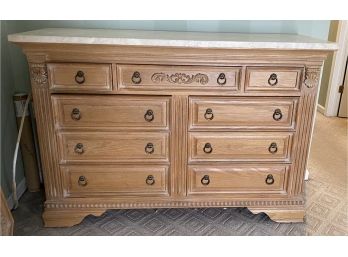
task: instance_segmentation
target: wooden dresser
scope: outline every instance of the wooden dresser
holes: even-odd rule
[[[20,45],[28,58],[44,174],[46,199],[43,219],[47,227],[70,226],[79,223],[87,214],[100,215],[108,209],[155,208],[246,207],[253,213],[265,212],[271,219],[281,222],[302,222],[304,217],[304,176],[311,140],[318,88],[323,62],[329,52],[335,50],[336,44],[295,35],[257,35],[173,32],[60,29],[45,29],[8,36],[9,40]]]

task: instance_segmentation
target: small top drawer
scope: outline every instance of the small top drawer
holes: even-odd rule
[[[240,67],[214,67],[192,66],[167,66],[145,65],[117,65],[118,85],[119,89],[141,89],[145,90],[158,89],[198,89],[204,88],[208,89],[210,88],[215,90],[219,89],[238,90],[239,88]]]
[[[81,92],[88,91],[112,91],[112,72],[111,65],[107,64],[84,64],[52,63],[47,64],[49,78],[50,88],[57,91],[77,91]]]
[[[299,67],[247,67],[246,74],[245,91],[298,91],[300,90],[300,81],[302,73],[303,68]]]

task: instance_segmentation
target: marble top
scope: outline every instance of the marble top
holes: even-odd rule
[[[187,32],[164,31],[126,30],[87,29],[86,29],[47,28],[43,29],[8,35],[8,40],[12,42],[25,43],[56,43],[79,44],[120,45],[147,46],[178,47],[220,48],[229,49],[251,49],[255,48],[260,49],[319,50],[337,50],[337,44],[332,42],[295,34],[252,34],[230,33]]]

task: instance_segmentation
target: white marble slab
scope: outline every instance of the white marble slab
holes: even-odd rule
[[[290,49],[333,50],[337,50],[337,44],[330,42],[305,36],[290,34],[252,34],[230,33],[183,32],[163,31],[125,30],[86,29],[49,28],[8,35],[8,40],[12,42],[24,43],[57,43],[80,44],[124,45],[147,46],[180,47],[216,48],[241,49],[250,49],[254,48],[263,49]]]

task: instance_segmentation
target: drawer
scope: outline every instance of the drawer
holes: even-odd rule
[[[77,91],[81,92],[96,91],[112,91],[112,69],[110,64],[96,64],[62,63],[50,63],[46,65],[48,70],[50,89],[57,91]]]
[[[281,129],[294,129],[295,126],[298,98],[272,97],[274,98],[238,98],[234,97],[228,98],[204,97],[190,97],[190,129],[205,129],[209,128],[214,129]]]
[[[245,91],[299,91],[301,82],[303,67],[247,67],[246,72]]]
[[[141,132],[137,133],[131,132],[104,133],[100,132],[60,132],[58,136],[60,148],[61,163],[72,162],[147,162],[168,162],[168,133],[154,132]]]
[[[188,171],[188,194],[195,194],[214,193],[221,194],[250,193],[265,194],[269,193],[286,194],[287,186],[287,182],[289,166],[275,165],[266,165],[259,164],[257,165],[251,165],[211,166],[189,166]]]
[[[140,195],[164,195],[168,194],[168,166],[105,166],[63,165],[61,169],[64,179],[65,196],[69,197],[82,196],[89,196],[106,194],[129,195],[135,194]]]
[[[170,98],[166,97],[145,97],[131,96],[133,97],[109,95],[102,96],[92,95],[53,95],[52,99],[56,125],[58,127],[72,127],[97,128],[119,128],[123,127],[144,129],[145,128],[168,128],[169,106]]]
[[[189,132],[189,158],[190,162],[199,161],[268,161],[289,162],[292,142],[293,133],[287,132],[223,132],[219,133],[213,132]]]
[[[167,66],[145,65],[117,65],[118,83],[118,87],[120,90],[125,89],[141,89],[146,90],[167,89],[203,89],[201,88],[218,90],[219,89],[238,90],[239,88],[240,73],[241,69],[240,67],[213,67],[191,66]]]

